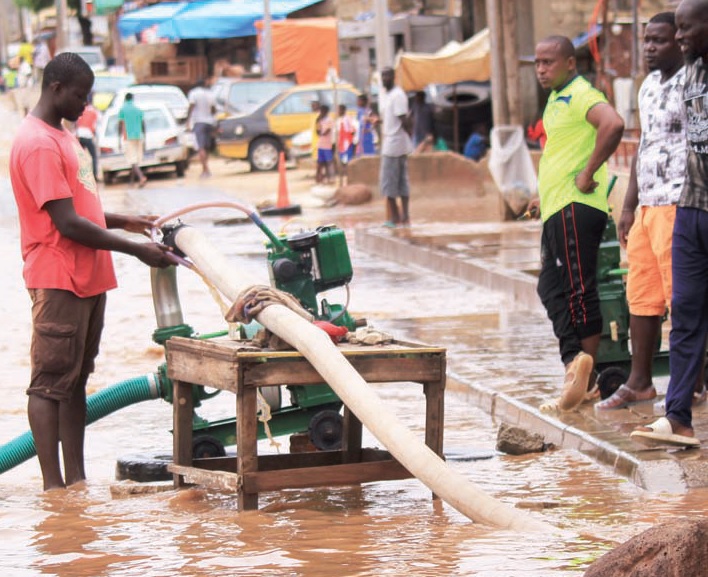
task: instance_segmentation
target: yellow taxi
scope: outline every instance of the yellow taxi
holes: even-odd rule
[[[336,105],[345,104],[349,114],[355,114],[359,92],[351,84],[340,82],[335,85],[328,83],[298,85],[284,91],[266,101],[249,114],[233,115],[219,121],[216,133],[216,143],[218,154],[223,157],[248,160],[253,171],[267,171],[277,169],[280,151],[284,151],[289,156],[292,138],[297,134],[313,128],[317,114],[312,110],[312,102],[316,101],[329,106],[332,114],[336,115]]]
[[[92,90],[92,103],[95,108],[103,112],[110,106],[117,92],[131,85],[135,84],[136,80],[134,75],[130,73],[97,72],[94,78],[94,82]]]

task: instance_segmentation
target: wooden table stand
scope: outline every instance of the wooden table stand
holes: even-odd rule
[[[325,381],[301,354],[295,351],[255,350],[246,342],[223,339],[203,340],[174,337],[166,342],[167,373],[174,385],[173,416],[173,464],[168,467],[173,474],[175,487],[194,482],[208,487],[238,491],[238,510],[257,509],[259,492],[285,489],[358,484],[367,482],[411,478],[411,474],[386,451],[362,447],[362,423],[344,406],[344,432],[341,450],[265,455],[257,455],[257,391],[259,387],[287,385],[318,385]],[[446,349],[395,341],[388,345],[366,346],[344,344],[337,347],[367,382],[401,382],[422,383],[426,400],[425,442],[436,454],[443,456],[444,400],[446,364]],[[231,392],[236,394],[236,424],[237,456],[192,460],[192,383]]]

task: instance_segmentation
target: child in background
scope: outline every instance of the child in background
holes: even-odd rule
[[[333,122],[329,115],[329,105],[321,104],[316,124],[316,129],[318,136],[318,154],[317,161],[316,182],[320,184],[322,183],[329,184],[331,183],[330,177],[333,158]]]
[[[347,115],[346,105],[340,104],[338,107],[338,114],[337,125],[338,139],[337,148],[344,176],[346,176],[346,169],[347,165],[354,156],[355,143],[355,139],[357,132],[356,121]]]

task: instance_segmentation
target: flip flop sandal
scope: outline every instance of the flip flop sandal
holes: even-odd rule
[[[689,448],[695,448],[700,446],[700,442],[697,438],[673,433],[672,427],[670,422],[666,417],[662,417],[653,423],[645,426],[650,431],[635,430],[630,434],[630,438],[635,441],[649,447],[654,447],[667,446]]]
[[[622,384],[611,396],[606,399],[595,404],[595,409],[600,410],[614,410],[626,408],[635,405],[652,401],[656,398],[657,395],[653,385],[641,394],[651,394],[652,396],[648,398],[637,398],[638,393],[624,384]]]
[[[588,384],[593,368],[594,362],[592,357],[586,353],[580,352],[568,366],[566,371],[564,384],[560,399],[558,401],[558,408],[562,411],[570,411],[574,409],[582,403],[587,392]]]

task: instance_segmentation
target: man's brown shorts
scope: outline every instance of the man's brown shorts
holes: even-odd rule
[[[28,395],[37,395],[51,400],[64,401],[69,400],[82,375],[86,378],[94,369],[94,361],[98,353],[101,334],[103,328],[106,299],[105,293],[90,298],[80,298],[70,291],[54,289],[29,289],[32,302],[33,333],[31,345],[32,372],[30,386],[27,390]]]

